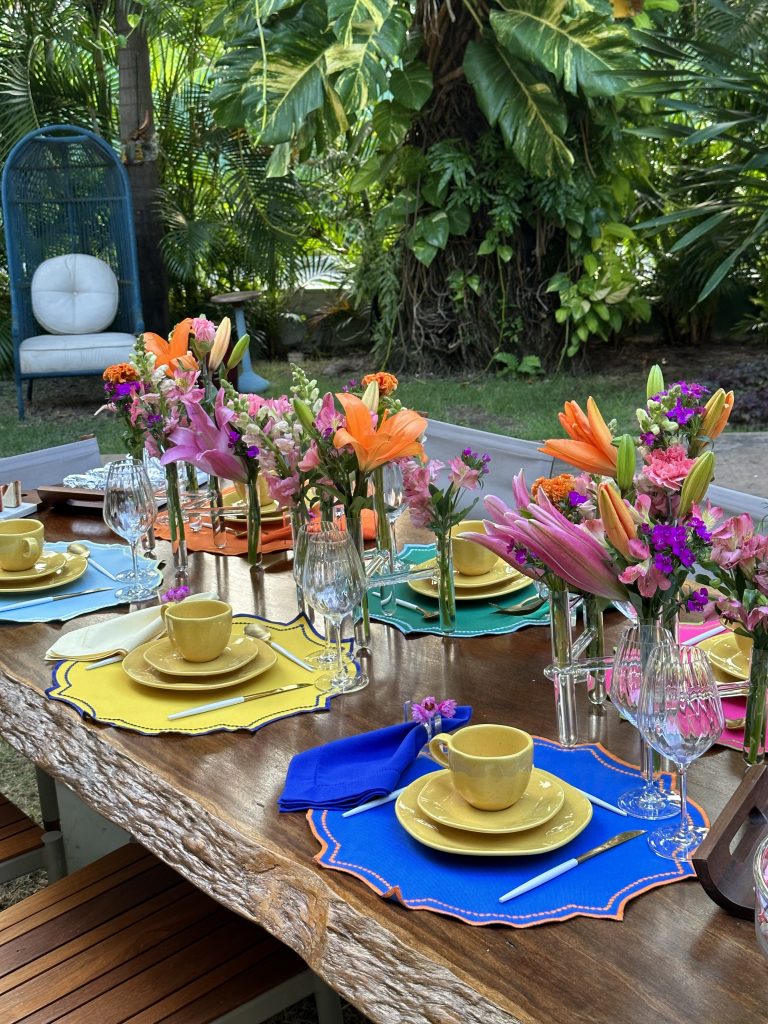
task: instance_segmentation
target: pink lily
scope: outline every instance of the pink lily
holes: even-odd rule
[[[219,390],[214,409],[215,421],[211,419],[202,407],[195,402],[188,402],[187,407],[190,427],[177,427],[168,435],[173,447],[166,451],[160,460],[163,465],[186,460],[209,474],[236,481],[246,481],[247,475],[243,462],[230,450],[229,425],[235,416],[235,412],[224,405],[224,394]]]
[[[514,555],[515,549],[524,548],[541,561],[555,574],[577,589],[611,600],[628,600],[627,591],[618,580],[615,566],[608,550],[592,531],[571,522],[554,507],[541,488],[537,494],[536,502],[530,499],[522,472],[514,480],[514,492],[521,509],[513,511],[501,500],[493,496],[486,497],[485,504],[496,523],[485,523],[488,534],[469,534],[463,535],[493,550],[507,562],[521,568]],[[524,505],[522,500],[527,494],[529,499]]]

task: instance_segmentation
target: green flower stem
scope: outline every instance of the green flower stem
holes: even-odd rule
[[[586,659],[601,658],[605,656],[605,641],[603,611],[605,603],[604,599],[590,594],[583,594],[583,613],[585,630],[594,629],[595,635],[586,648],[585,655]],[[588,688],[588,698],[594,705],[602,705],[606,699],[605,673],[598,669],[593,675],[592,679],[593,685]]]
[[[456,628],[456,602],[452,544],[452,538],[448,531],[436,533],[438,592],[440,616],[440,626],[443,634],[451,634]]]
[[[765,762],[765,739],[767,719],[768,684],[768,649],[753,647],[750,666],[749,692],[747,697],[746,718],[744,730],[743,757],[747,764],[752,765]]]
[[[555,706],[559,741],[564,746],[572,746],[578,742],[578,731],[576,711],[575,678],[572,672],[566,670],[572,661],[572,641],[569,592],[564,581],[551,575],[546,581],[549,588],[550,630],[552,664],[557,668],[562,668],[566,671],[554,674]]]
[[[261,516],[258,489],[258,481],[259,465],[258,460],[247,458],[246,464],[247,479],[246,483],[247,497],[247,559],[251,570],[260,569],[262,564],[261,543]]]
[[[166,468],[167,509],[170,538],[172,547],[175,570],[177,575],[185,575],[188,571],[188,559],[183,514],[180,497],[178,467],[176,463],[170,463]]]

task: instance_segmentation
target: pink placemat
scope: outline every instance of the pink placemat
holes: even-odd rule
[[[715,618],[703,623],[682,623],[679,628],[679,635],[681,642],[693,639],[718,625],[719,620]],[[744,718],[746,711],[746,697],[722,698],[724,714],[727,719]],[[730,748],[741,750],[743,746],[743,728],[733,730],[725,728],[717,743]]]

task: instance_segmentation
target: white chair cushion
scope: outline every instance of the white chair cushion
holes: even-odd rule
[[[55,375],[62,373],[81,374],[101,373],[108,365],[129,360],[135,341],[135,336],[127,333],[111,332],[113,333],[62,335],[41,335],[28,338],[21,343],[19,356],[21,373]]]
[[[31,299],[34,316],[43,329],[53,334],[74,335],[101,332],[114,321],[119,299],[118,282],[112,269],[103,260],[84,254],[66,254],[44,261],[36,270],[31,281]]]

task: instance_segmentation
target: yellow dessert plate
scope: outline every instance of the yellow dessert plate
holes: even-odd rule
[[[60,569],[66,561],[66,554],[59,552],[53,552],[47,553],[43,552],[35,564],[28,569],[17,571],[9,571],[0,568],[0,583],[7,584],[32,582],[42,579]]]
[[[712,666],[737,679],[744,679],[749,676],[750,660],[752,642],[750,638],[739,636],[730,631],[702,641],[698,646],[705,651]]]
[[[519,832],[539,826],[551,819],[562,807],[565,799],[565,793],[561,781],[549,773],[534,767],[529,785],[522,797],[510,807],[499,811],[483,811],[469,804],[453,787],[448,770],[433,773],[417,796],[418,807],[434,821],[450,827],[471,832],[498,835]]]
[[[481,587],[461,589],[456,588],[456,601],[480,601],[502,596],[522,590],[530,586],[532,581],[521,574],[509,574],[495,583]],[[408,586],[418,594],[438,600],[438,586],[430,579],[422,579],[420,580],[408,580]],[[485,577],[474,577],[474,579],[480,579]]]
[[[544,824],[522,831],[498,835],[461,830],[438,823],[423,812],[418,803],[418,796],[432,777],[428,775],[415,780],[397,798],[395,810],[399,823],[415,840],[438,851],[472,856],[525,856],[548,852],[564,846],[584,830],[592,818],[592,805],[584,795],[561,780],[564,796],[563,806]]]
[[[246,636],[231,637],[226,649],[216,658],[208,662],[198,663],[187,661],[176,652],[168,638],[164,638],[149,643],[144,652],[145,661],[154,668],[167,675],[188,677],[192,678],[217,676],[237,671],[255,659],[260,653],[259,640]]]
[[[210,677],[202,676],[176,675],[172,676],[161,672],[148,663],[145,658],[146,650],[156,642],[154,641],[141,645],[128,654],[122,663],[123,671],[135,682],[154,688],[193,691],[205,691],[232,687],[247,681],[267,671],[276,663],[277,655],[268,645],[258,640],[252,640],[258,647],[258,656],[239,669],[224,675]]]
[[[80,555],[64,554],[64,562],[59,568],[39,579],[33,579],[25,583],[8,583],[4,581],[0,582],[0,595],[35,592],[58,588],[78,579],[85,573],[88,567],[88,559]]]
[[[528,584],[531,582],[529,578],[522,575],[518,570],[504,562],[501,558],[497,558],[493,567],[487,572],[480,575],[468,575],[458,572],[454,573],[454,582],[456,590],[469,590],[480,589],[498,585],[512,578],[517,579],[524,578]],[[436,559],[431,559],[414,567],[415,571],[419,571],[436,567]]]

